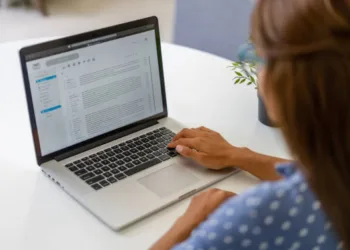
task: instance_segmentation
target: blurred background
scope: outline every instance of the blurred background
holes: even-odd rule
[[[42,37],[55,37],[75,34],[149,16],[155,15],[159,18],[162,41],[171,42],[205,51],[234,60],[236,56],[239,45],[245,42],[249,36],[249,16],[253,6],[253,0],[0,0],[0,43]]]

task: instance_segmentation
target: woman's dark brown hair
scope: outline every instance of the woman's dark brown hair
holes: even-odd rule
[[[252,39],[266,60],[266,77],[264,85],[265,93],[267,99],[271,98],[277,107],[277,116],[285,137],[294,156],[300,162],[301,168],[314,192],[322,204],[324,210],[330,219],[335,230],[344,244],[344,249],[350,249],[350,0],[257,0],[257,4],[252,17]]]

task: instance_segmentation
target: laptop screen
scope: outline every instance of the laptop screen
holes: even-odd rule
[[[147,26],[121,32],[33,54],[29,54],[25,57],[34,109],[35,116],[42,157],[52,153],[111,131],[128,125],[163,112],[163,106],[155,30],[147,24]]]

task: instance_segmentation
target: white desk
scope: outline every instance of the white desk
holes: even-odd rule
[[[57,249],[112,250],[146,249],[168,229],[178,216],[182,214],[189,203],[188,199],[140,222],[121,233],[115,233],[101,223],[44,176],[36,165],[19,61],[18,56],[18,48],[40,41],[32,40],[0,45],[0,146],[0,248],[8,250],[13,249],[31,249],[40,250]],[[284,157],[288,156],[278,131],[261,125],[257,120],[257,97],[255,88],[233,85],[233,74],[227,67],[231,61],[198,51],[169,44],[163,44],[163,53],[169,112],[171,116],[189,126],[203,125],[219,131],[232,143],[240,146],[244,145],[263,153]],[[218,187],[239,193],[258,182],[246,173],[242,172],[216,185]]]

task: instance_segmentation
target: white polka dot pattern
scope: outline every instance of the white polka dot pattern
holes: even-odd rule
[[[219,210],[210,215],[208,220],[200,225],[185,242],[173,248],[172,250],[234,250],[238,249],[257,250],[325,250],[332,249],[343,250],[343,244],[338,241],[331,223],[323,211],[322,204],[316,199],[308,185],[304,180],[301,174],[296,174],[290,169],[285,171],[287,178],[281,181],[265,184],[254,188],[245,193],[239,195],[222,204]]]

